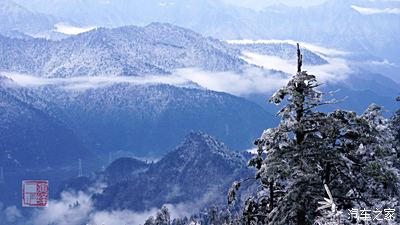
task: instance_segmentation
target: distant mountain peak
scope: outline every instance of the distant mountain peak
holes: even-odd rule
[[[227,167],[235,168],[239,165],[244,165],[244,160],[239,154],[232,151],[222,142],[211,136],[202,132],[192,132],[187,135],[182,144],[173,151],[169,153],[160,161],[160,165],[166,164],[170,164],[170,163],[179,165],[178,167],[184,168],[190,165],[198,165],[202,167],[211,159],[219,159],[221,164],[231,165]],[[180,159],[177,162],[176,159]]]
[[[191,31],[191,30],[177,26],[170,23],[164,22],[152,22],[146,26],[144,27],[146,28],[150,28],[154,27],[161,28],[178,29],[184,30]]]
[[[2,19],[1,23],[0,32],[3,33],[9,33],[12,31],[17,31],[23,33],[34,33],[36,34],[44,31],[45,30],[51,30],[56,20],[54,17],[35,12],[32,11],[13,1],[9,0],[0,0],[0,18]]]
[[[215,39],[207,38],[195,32],[166,23],[153,23],[145,27],[129,26],[117,28],[99,28],[59,41],[26,40],[22,42],[17,42],[12,39],[0,38],[0,50],[6,58],[0,61],[0,71],[30,73],[38,76],[51,77],[105,76],[128,76],[152,74],[164,75],[173,73],[176,69],[187,68],[199,68],[209,71],[228,71],[241,72],[246,64],[239,56],[239,52],[231,48],[224,43]]]
[[[221,142],[211,136],[201,132],[190,132],[186,137],[183,144],[165,156],[159,161],[153,164],[149,164],[148,170],[144,170],[140,173],[131,172],[131,168],[125,167],[122,173],[115,173],[113,182],[106,188],[102,194],[95,197],[97,208],[104,209],[116,208],[138,210],[145,210],[146,208],[157,207],[167,203],[173,204],[182,202],[193,201],[193,199],[202,199],[205,195],[207,198],[201,204],[221,203],[225,201],[224,195],[209,196],[210,190],[214,193],[224,193],[227,189],[229,185],[247,170],[244,158],[234,152],[228,152],[226,146]],[[115,180],[120,181],[116,184]]]
[[[217,151],[218,152],[222,152],[229,151],[228,147],[223,143],[219,141],[213,137],[205,133],[198,131],[197,132],[193,131],[186,136],[184,141],[181,147],[178,148],[195,150],[208,151],[213,152]]]
[[[20,5],[11,0],[1,0],[0,3],[1,8],[4,9],[6,9],[3,7],[8,7],[8,9],[19,10],[28,11],[30,11]]]

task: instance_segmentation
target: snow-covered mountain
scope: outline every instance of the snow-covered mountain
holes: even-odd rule
[[[272,41],[268,42],[259,42],[261,43],[254,42],[250,43],[246,43],[246,41],[229,41],[230,45],[234,48],[240,49],[243,55],[247,52],[256,53],[262,55],[277,57],[284,60],[294,60],[294,56],[296,56],[297,52],[297,47],[294,45],[284,41],[276,43]],[[302,52],[304,58],[303,63],[309,65],[321,65],[328,64],[327,60],[315,53],[308,49],[303,47]]]
[[[227,32],[237,36],[247,28],[246,22],[251,19],[252,11],[244,9],[238,9],[219,0],[169,0],[165,1],[161,0],[138,0],[134,1],[124,0],[115,0],[111,1],[99,0],[75,1],[61,0],[53,1],[33,0],[28,2],[23,0],[16,0],[21,4],[35,11],[52,15],[60,16],[81,25],[115,27],[129,25],[138,25],[143,26],[153,22],[165,22],[174,24],[198,31],[198,32],[208,30],[208,34],[216,33],[223,29]],[[247,20],[237,16],[238,14],[247,16]],[[236,29],[235,26],[240,26],[240,29]]]
[[[110,153],[125,156],[135,156],[149,161],[127,158],[117,159],[100,175],[109,184],[104,192],[94,197],[97,208],[145,210],[167,203],[176,204],[184,203],[196,207],[225,201],[225,193],[233,180],[249,171],[245,169],[245,159],[233,151],[252,148],[254,140],[264,129],[275,125],[277,118],[271,115],[279,110],[266,102],[269,94],[284,84],[296,68],[296,42],[300,40],[304,61],[303,67],[325,84],[320,89],[326,93],[340,89],[335,95],[338,99],[346,98],[344,102],[322,109],[331,111],[340,108],[362,112],[370,103],[377,103],[392,112],[398,107],[393,103],[399,88],[398,80],[400,22],[399,1],[328,0],[324,4],[307,8],[274,5],[259,11],[240,8],[215,0],[132,1],[124,0],[51,0],[0,0],[0,73],[7,77],[0,76],[0,166],[3,170],[6,183],[0,185],[0,201],[6,204],[20,203],[20,181],[24,179],[49,179],[52,186],[50,195],[54,197],[62,180],[78,175],[78,159],[82,159],[85,176],[105,165]],[[65,184],[61,189],[88,190],[93,184],[91,179],[81,177]],[[221,39],[261,39],[257,41],[243,40],[227,42],[203,35],[210,35]],[[62,35],[63,29],[72,29],[77,35]],[[183,143],[173,151],[166,153],[184,139]],[[54,40],[38,39],[33,37],[46,37]],[[161,159],[151,164],[151,159]]]
[[[399,10],[400,4],[393,1],[379,1],[329,0],[321,5],[308,8],[296,8],[280,5],[267,8],[260,13],[259,22],[260,26],[269,27],[265,31],[264,38],[269,39],[289,39],[314,43],[318,43],[329,47],[333,47],[350,51],[369,53],[399,63],[398,54],[394,49],[399,43],[398,35],[399,36],[400,19],[400,14],[392,13],[385,13],[385,9]],[[377,11],[382,10],[382,13],[376,13],[369,14],[359,10],[353,6],[357,6]]]
[[[300,43],[304,61],[303,69],[307,70],[316,76],[319,82],[323,83],[321,90],[327,93],[332,91],[337,92],[332,96],[326,96],[327,98],[334,97],[338,99],[346,99],[333,107],[343,108],[361,113],[366,109],[369,104],[375,103],[383,106],[392,113],[397,110],[398,106],[394,103],[394,99],[398,94],[399,84],[389,78],[390,76],[385,76],[384,71],[376,72],[370,69],[373,64],[375,64],[364,58],[359,58],[358,54],[351,52],[346,52],[333,49],[329,49],[307,43]],[[241,58],[247,62],[264,68],[268,70],[276,70],[283,71],[289,74],[293,73],[297,63],[296,58],[296,43],[292,41],[264,40],[253,41],[249,40],[228,41],[233,48],[241,49]],[[265,93],[260,94],[255,93],[247,97],[265,107],[269,112],[274,113],[279,109],[265,105]]]
[[[167,85],[137,85],[125,83],[82,91],[65,90],[55,86],[36,88],[21,87],[7,78],[2,78],[0,93],[0,128],[1,151],[0,167],[3,167],[7,185],[0,185],[0,189],[5,195],[0,200],[6,204],[15,204],[19,195],[13,194],[19,185],[21,179],[49,179],[54,187],[50,196],[55,195],[62,181],[78,174],[78,159],[82,159],[85,175],[100,168],[107,159],[109,152],[153,158],[158,158],[181,141],[186,134],[192,130],[201,130],[219,137],[235,149],[245,149],[251,147],[254,138],[267,126],[274,123],[275,118],[256,104],[232,95],[195,88],[186,88]]]
[[[85,165],[88,168],[99,164],[99,158],[88,148],[83,143],[77,136],[74,131],[68,128],[67,123],[61,115],[63,114],[57,107],[40,97],[30,90],[19,87],[9,79],[0,76],[0,165],[4,178],[4,183],[0,183],[0,200],[4,205],[20,203],[21,195],[20,188],[22,179],[48,179],[55,187],[66,177],[77,175],[77,163],[79,158],[89,163]],[[55,190],[51,190],[51,195],[55,194]]]
[[[269,6],[262,10],[258,11],[237,7],[218,0],[164,1],[156,0],[146,1],[142,0],[138,1],[119,0],[115,1],[94,0],[86,1],[73,1],[59,0],[50,2],[42,0],[26,1],[20,0],[19,3],[34,11],[59,16],[80,22],[82,26],[102,26],[113,27],[125,25],[145,25],[155,21],[171,23],[194,30],[204,35],[211,36],[222,39],[276,39],[283,40],[288,39],[309,42],[340,49],[361,52],[374,55],[399,64],[398,53],[395,49],[399,45],[400,5],[398,1],[329,0],[319,5],[308,7],[290,7],[282,4]]]
[[[150,158],[158,158],[181,141],[190,130],[203,131],[220,139],[233,149],[240,150],[252,147],[253,140],[266,128],[274,125],[276,119],[270,112],[275,113],[277,109],[267,105],[265,100],[271,92],[285,83],[289,75],[295,72],[295,48],[292,42],[271,42],[247,44],[231,44],[203,36],[192,31],[168,24],[154,23],[144,27],[100,28],[58,41],[28,38],[16,39],[0,36],[0,70],[14,81],[5,79],[11,86],[1,89],[2,105],[0,117],[4,139],[5,146],[21,156],[15,159],[20,163],[35,163],[52,160],[61,166],[69,163],[68,172],[59,172],[69,177],[77,175],[76,157],[82,158],[86,163],[86,154],[94,152],[103,162],[96,161],[94,166],[101,167],[111,152]],[[395,108],[393,102],[398,90],[398,84],[379,74],[372,74],[359,59],[353,61],[353,53],[317,47],[303,43],[302,48],[305,60],[304,69],[315,72],[319,80],[326,81],[326,91],[342,89],[339,97],[350,96],[341,107],[361,112],[371,102]],[[161,79],[175,79],[176,70],[192,68],[200,70],[185,70],[188,79],[170,82]],[[28,153],[44,155],[38,158],[29,154],[30,160],[24,159],[27,146],[33,146],[40,150]],[[49,178],[49,174],[31,173],[30,176]],[[243,96],[248,99],[221,92],[225,91]],[[44,169],[53,165],[42,163]],[[16,134],[7,140],[9,134]],[[63,152],[53,151],[54,147]]]
[[[158,157],[167,150],[177,145],[186,134],[192,130],[201,130],[219,138],[235,149],[245,149],[251,146],[253,139],[263,128],[267,124],[274,124],[276,119],[257,105],[242,98],[223,93],[195,88],[185,88],[168,85],[137,85],[126,83],[122,83],[109,86],[74,92],[53,87],[39,89],[38,93],[49,101],[55,104],[65,112],[68,121],[72,121],[69,126],[90,148],[102,154],[119,151],[132,152],[137,156]]]
[[[54,26],[58,21],[56,17],[32,11],[18,4],[11,0],[0,0],[0,18],[1,20],[0,33],[6,34],[12,36],[14,32],[20,32],[25,34],[34,35],[38,35],[46,33],[44,32],[50,33],[51,30],[53,30]]]
[[[199,74],[196,81],[206,81],[214,76],[224,75],[217,84],[221,85],[225,82],[241,86],[243,81],[235,77],[247,77],[244,82],[258,83],[258,75],[242,69],[248,67],[265,67],[261,71],[279,70],[289,73],[295,69],[295,47],[292,42],[239,44],[230,44],[210,38],[205,38],[192,31],[168,24],[155,23],[144,27],[131,26],[112,29],[97,29],[60,41],[34,40],[19,40],[2,37],[0,43],[1,54],[0,67],[9,72],[25,72],[46,79],[32,89],[37,95],[62,109],[69,126],[88,147],[104,155],[111,151],[133,152],[138,155],[155,157],[176,145],[189,130],[202,130],[221,139],[234,149],[244,149],[250,147],[252,140],[263,128],[274,123],[275,118],[258,106],[240,98],[228,94],[206,90],[193,83],[192,86],[172,86],[168,84],[159,85],[157,79],[151,83],[132,83],[118,78],[136,76],[142,79],[154,74],[165,76],[180,68],[195,67],[214,72],[226,72],[226,74]],[[338,63],[335,55],[343,52],[303,46],[305,68],[313,71],[322,82],[327,82],[326,91],[342,90],[337,97],[349,96],[343,107],[362,112],[372,100],[393,110],[392,102],[397,93],[397,84],[390,80],[379,75],[353,68],[349,60],[340,58]],[[278,109],[265,103],[266,98],[272,91],[267,85],[279,88],[279,82],[285,82],[285,77],[272,74],[270,79],[254,93],[249,90],[247,98],[258,103],[271,113],[275,113]],[[268,56],[264,61],[249,60],[247,53],[257,54],[261,57]],[[91,75],[93,80],[82,84],[71,78],[82,79]],[[104,76],[111,80],[105,85],[101,85],[98,76]],[[74,89],[65,89],[64,83],[73,83]],[[379,76],[379,82],[370,82]],[[205,82],[205,88],[214,87]],[[383,92],[374,87],[379,84]],[[279,62],[271,61],[271,56]],[[151,142],[156,136],[158,141]],[[365,95],[371,96],[366,100]]]
[[[98,29],[60,41],[50,41],[42,39],[22,38],[14,39],[1,36],[0,44],[1,70],[6,72],[7,77],[19,72],[31,75],[28,80],[13,80],[2,77],[1,86],[0,140],[2,160],[0,166],[3,167],[7,185],[0,185],[0,190],[6,194],[2,201],[7,204],[15,203],[19,195],[14,193],[21,179],[49,179],[56,187],[63,179],[78,175],[78,158],[82,159],[85,174],[103,166],[110,151],[128,155],[157,158],[179,143],[186,134],[192,130],[201,130],[216,136],[230,145],[233,149],[245,149],[252,145],[254,137],[258,135],[266,124],[274,124],[275,118],[256,104],[242,98],[224,93],[207,90],[192,82],[181,85],[158,84],[157,80],[147,83],[115,79],[137,74],[140,79],[148,77],[147,73],[154,73],[163,76],[180,67],[196,67],[212,71],[240,71],[247,63],[239,57],[240,52],[215,39],[207,38],[188,30],[166,24],[153,24],[143,28],[135,27],[126,27],[115,29]],[[107,85],[97,85],[99,77],[93,77],[95,84],[90,86],[92,80],[83,86],[71,77],[78,76],[83,79],[96,75],[107,75]],[[66,89],[65,83],[72,84],[74,89]],[[58,188],[53,188],[51,196]]]
[[[181,203],[191,205],[193,208],[186,210],[195,210],[213,203],[220,203],[224,204],[227,190],[229,186],[239,175],[243,175],[248,171],[245,159],[239,154],[231,151],[225,144],[206,134],[205,133],[190,133],[179,147],[165,155],[162,159],[155,163],[148,164],[148,168],[145,171],[137,173],[137,169],[132,166],[131,175],[124,180],[117,183],[109,183],[107,188],[100,194],[94,196],[96,206],[100,209],[129,209],[137,211],[141,211],[155,207],[160,207],[164,204],[176,204]],[[106,174],[110,173],[116,174],[115,167],[111,166],[106,170]],[[133,159],[132,164],[138,165]]]
[[[78,158],[86,159],[91,156],[90,151],[84,147],[82,143],[76,136],[73,131],[66,127],[66,121],[61,118],[62,112],[47,101],[42,99],[32,91],[22,88],[17,87],[13,82],[4,77],[0,77],[0,122],[1,126],[0,133],[1,147],[0,151],[2,156],[7,157],[3,160],[15,159],[18,164],[25,168],[42,168],[64,166],[68,165],[78,160]]]
[[[98,76],[113,76],[124,75],[128,76],[150,74],[167,74],[178,68],[196,67],[211,71],[241,71],[245,62],[238,58],[238,51],[228,47],[224,43],[212,38],[206,38],[192,31],[167,24],[154,23],[144,27],[136,27],[132,26],[113,29],[100,28],[61,41],[35,40],[17,40],[4,37],[0,37],[0,46],[1,56],[0,69],[4,71],[19,72],[49,77]]]

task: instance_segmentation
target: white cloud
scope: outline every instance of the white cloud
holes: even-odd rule
[[[176,86],[198,88],[203,87],[211,90],[225,92],[237,95],[245,95],[253,93],[268,93],[280,87],[287,82],[287,77],[277,73],[273,73],[257,68],[248,68],[242,74],[231,72],[212,72],[194,68],[178,69],[171,75],[149,75],[141,77],[89,77],[57,78],[44,78],[32,76],[24,74],[12,73],[2,73],[6,76],[21,86],[28,87],[37,87],[49,85],[57,85],[67,90],[76,91],[84,91],[93,88],[105,87],[113,84],[122,83],[128,83],[134,85],[168,84]]]
[[[206,71],[196,68],[188,68],[176,70],[172,75],[165,75],[137,77],[84,77],[62,78],[43,78],[24,74],[10,73],[3,74],[20,86],[27,87],[38,87],[51,85],[55,85],[70,91],[85,91],[89,89],[105,87],[115,84],[122,83],[128,83],[134,85],[143,85],[166,84],[182,87],[197,88],[205,88],[211,90],[229,93],[234,95],[243,96],[258,93],[264,94],[272,92],[286,84],[289,78],[287,74],[294,74],[296,66],[295,61],[285,60],[272,56],[260,55],[253,53],[245,53],[243,59],[252,64],[269,69],[276,70],[276,72],[254,67],[250,67],[246,69],[241,73],[227,72],[214,72]],[[318,75],[319,80],[324,81],[334,81],[346,78],[349,70],[344,60],[336,59],[332,59],[330,64],[317,66],[306,66],[308,71]],[[286,74],[277,71],[284,71]]]
[[[339,50],[330,48],[328,48],[313,44],[305,42],[301,42],[292,40],[250,40],[247,39],[243,40],[228,40],[227,43],[234,44],[286,44],[297,45],[295,44],[299,43],[301,48],[305,48],[317,54],[319,54],[323,57],[324,56],[328,56],[332,57],[337,56],[344,56],[349,54],[349,52]]]
[[[325,57],[329,64],[315,65],[311,65],[303,66],[303,69],[308,71],[308,72],[317,76],[318,81],[323,82],[334,82],[346,79],[352,71],[345,59],[337,58],[329,58]],[[255,53],[249,52],[243,52],[243,59],[249,63],[270,69],[279,70],[289,74],[294,74],[296,71],[297,65],[296,67],[297,62],[294,60],[286,60],[275,56],[263,55]]]
[[[232,40],[226,41],[230,44],[288,44],[295,45],[299,43],[301,48],[308,49],[327,61],[329,64],[317,65],[306,65],[302,68],[308,72],[317,76],[318,81],[326,83],[339,81],[347,78],[352,71],[347,61],[342,57],[344,57],[350,54],[349,52],[328,48],[313,44],[291,40]],[[288,74],[295,74],[297,66],[297,61],[295,57],[291,60],[284,59],[277,56],[265,55],[248,51],[244,51],[242,54],[242,59],[251,64],[259,66],[267,69],[283,71]]]
[[[91,198],[92,194],[97,193],[99,186],[86,193],[82,192],[77,193],[67,192],[62,192],[60,200],[50,200],[48,207],[32,209],[32,215],[24,217],[18,208],[14,206],[4,208],[0,202],[0,221],[10,224],[17,225],[21,224],[28,225],[41,225],[45,224],[62,225],[80,225],[84,224],[91,225],[115,225],[113,224],[134,225],[143,224],[151,216],[155,216],[159,209],[153,208],[142,212],[138,212],[127,210],[98,211],[94,206]],[[208,195],[204,195],[206,196],[195,203],[181,203],[176,205],[166,204],[165,206],[169,209],[172,219],[185,217],[199,212],[199,207],[202,207],[202,199],[206,199]]]
[[[202,86],[212,90],[230,93],[236,95],[246,95],[254,93],[267,93],[273,91],[287,83],[288,77],[282,75],[278,73],[273,73],[263,70],[256,68],[247,68],[244,72],[240,74],[231,72],[211,72],[204,71],[197,69],[184,69],[177,71],[178,75],[194,82]]]
[[[371,63],[378,66],[385,66],[396,67],[396,64],[391,62],[387,59],[385,59],[381,61],[373,61],[369,62]]]
[[[365,15],[382,14],[396,14],[400,15],[400,8],[383,8],[385,9],[373,8],[361,7],[353,5],[351,7],[358,12]]]
[[[172,2],[159,2],[159,6],[161,7],[172,6],[176,3]]]
[[[151,210],[140,213],[135,213],[131,211],[127,210],[121,211],[110,211],[112,212],[104,211],[97,212],[93,214],[92,214],[88,224],[93,225],[103,225],[101,224],[108,225],[118,224],[131,225],[144,224],[144,223],[150,216],[154,216],[157,212],[156,208]],[[78,225],[80,224],[75,224]]]
[[[286,60],[276,56],[263,55],[251,52],[242,52],[243,56],[241,58],[247,62],[251,64],[260,66],[266,68],[270,69],[279,70],[289,74],[291,74],[295,73],[297,68],[294,60]]]
[[[96,225],[122,224],[131,225],[143,224],[148,217],[155,215],[158,210],[154,209],[142,212],[136,212],[128,210],[98,211],[94,208],[91,198],[91,194],[82,192],[76,193],[63,192],[60,200],[51,200],[46,208],[39,210],[37,210],[29,220],[31,225],[53,224],[56,225],[79,225],[83,224]]]
[[[0,221],[4,221],[6,223],[18,225],[16,224],[23,224],[24,220],[22,213],[19,210],[16,206],[11,206],[7,207],[4,209],[3,210],[0,202]]]
[[[31,220],[34,225],[46,224],[69,225],[85,224],[87,219],[88,215],[90,215],[93,209],[93,205],[89,195],[82,192],[77,194],[69,193],[62,193],[61,201],[51,200],[48,206],[42,210],[37,210],[37,211]]]
[[[109,5],[111,3],[110,0],[105,0],[100,2],[100,3],[107,5]]]
[[[113,84],[120,83],[129,83],[138,85],[151,84],[155,84],[160,83],[180,86],[189,85],[188,83],[189,81],[181,77],[172,75],[173,76],[151,76],[151,75],[139,77],[134,77],[120,76],[116,77],[94,76],[87,76],[67,78],[46,78],[16,73],[9,73],[5,72],[4,75],[12,80],[18,84],[25,87],[35,87],[51,85],[56,85],[64,88],[70,90],[77,90],[77,91],[108,86]]]
[[[31,76],[25,74],[9,73],[2,73],[20,85],[27,87],[34,87],[50,85],[56,85],[68,90],[75,91],[84,91],[93,88],[103,87],[119,83],[128,83],[134,85],[143,85],[166,84],[183,87],[198,88],[206,88],[211,90],[224,92],[240,96],[252,94],[268,94],[285,85],[292,74],[296,73],[296,59],[288,60],[273,56],[257,54],[252,52],[243,52],[242,59],[261,68],[249,66],[245,68],[242,73],[228,72],[213,72],[195,68],[178,69],[170,75],[125,76],[118,76],[110,77],[104,76],[61,78],[47,78]],[[307,65],[302,68],[317,76],[319,81],[324,82],[334,82],[340,80],[346,79],[351,70],[346,60],[340,57],[349,53],[334,49],[330,49],[307,43],[301,43],[302,47],[309,49],[328,61],[328,64],[320,65]],[[246,40],[229,41],[229,43],[243,44],[256,43],[284,43],[295,44],[295,41],[263,40],[256,41]]]
[[[68,24],[64,23],[59,23],[55,25],[55,31],[61,33],[69,35],[76,35],[82,33],[87,32],[96,28],[97,27],[80,27],[72,26]]]

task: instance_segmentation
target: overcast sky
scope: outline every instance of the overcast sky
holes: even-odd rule
[[[326,0],[301,0],[303,1],[295,0],[222,0],[225,2],[240,6],[247,7],[247,8],[260,9],[269,5],[282,3],[287,5],[294,6],[306,6],[304,7],[320,4]]]

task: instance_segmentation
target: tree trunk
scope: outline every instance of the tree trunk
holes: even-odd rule
[[[326,165],[325,170],[323,182],[324,184],[328,184],[330,181],[331,168],[331,164],[328,162]]]
[[[270,211],[272,211],[274,207],[274,188],[273,184],[274,186],[273,180],[272,180],[269,185],[270,197]]]
[[[306,223],[306,217],[305,217],[306,215],[304,209],[300,209],[302,210],[298,210],[297,213],[297,218],[296,225],[305,225]]]

